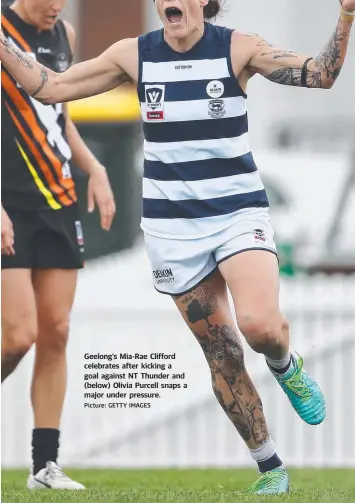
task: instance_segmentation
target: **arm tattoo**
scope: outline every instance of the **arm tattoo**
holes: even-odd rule
[[[218,313],[218,299],[214,292],[205,285],[201,285],[189,293],[177,298],[181,307],[186,306],[185,312],[191,328],[203,351],[211,371],[212,387],[217,400],[245,442],[249,442],[255,448],[263,445],[269,436],[260,398],[251,381],[245,367],[243,349],[238,334],[233,326],[221,323],[212,324],[209,318],[213,315]],[[195,325],[199,322],[206,322],[207,327],[203,323],[201,328]]]
[[[274,45],[263,39],[262,40],[258,42],[257,46],[260,47],[267,47],[271,48],[275,47]]]
[[[270,74],[265,76],[269,80],[275,83],[291,86],[295,86],[302,87],[302,69],[300,68],[297,69],[293,68],[282,68],[275,71]],[[307,87],[317,88],[321,88],[322,86],[321,72],[317,71],[306,70],[306,77]]]
[[[45,68],[43,67],[42,67],[40,76],[42,80],[40,85],[34,93],[32,93],[32,97],[35,97],[41,91],[45,84],[48,80],[48,74]]]
[[[0,39],[3,46],[7,53],[11,55],[16,59],[17,63],[21,64],[25,67],[32,69],[34,68],[33,62],[32,58],[28,57],[21,51],[17,49],[14,45],[10,43],[8,39],[4,37]]]
[[[273,55],[272,59],[274,60],[278,59],[287,58],[297,58],[298,56],[299,55],[295,52],[290,50],[273,50],[273,51],[261,54],[261,57]]]
[[[302,69],[296,68],[281,68],[264,77],[273,82],[285,85],[313,88],[321,88],[327,86],[324,84],[334,83],[338,77],[341,71],[346,51],[346,46],[350,33],[346,31],[344,23],[340,20],[331,38],[322,51],[313,61],[313,69],[304,68],[304,79],[302,79]],[[269,54],[274,54],[273,59],[281,59],[285,57],[295,57],[292,52],[286,51],[273,51],[270,53],[263,53],[262,56]]]
[[[331,78],[334,82],[339,75],[343,64],[340,44],[349,38],[349,34],[344,31],[344,26],[343,21],[340,20],[331,38],[322,51],[315,59],[316,68],[323,73],[326,78]]]

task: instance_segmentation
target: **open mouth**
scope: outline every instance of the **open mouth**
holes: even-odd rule
[[[169,22],[169,23],[174,24],[181,22],[183,15],[182,11],[178,8],[174,7],[168,7],[165,11],[165,13],[166,17]]]
[[[57,15],[53,15],[51,16],[47,16],[46,18],[47,22],[51,23],[55,23],[57,21],[58,17]]]

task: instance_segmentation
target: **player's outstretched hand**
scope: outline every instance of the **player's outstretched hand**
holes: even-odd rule
[[[96,204],[100,213],[101,226],[104,230],[109,231],[111,227],[114,216],[116,212],[116,207],[114,198],[110,183],[107,175],[106,170],[103,166],[99,166],[89,177],[88,190],[88,211],[93,212]]]
[[[349,12],[355,12],[355,0],[340,0],[340,2],[344,11]]]
[[[1,253],[7,255],[15,255],[14,242],[14,232],[12,223],[6,211],[1,206]]]

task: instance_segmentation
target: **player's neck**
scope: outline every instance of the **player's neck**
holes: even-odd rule
[[[167,43],[174,51],[183,53],[187,52],[193,48],[199,41],[203,37],[205,28],[204,25],[202,27],[198,27],[185,38],[178,38],[172,37],[166,30],[164,33],[164,38]]]
[[[24,22],[32,26],[36,27],[31,20],[21,3],[15,0],[15,1],[10,7]],[[37,27],[37,31],[40,32],[40,31]]]

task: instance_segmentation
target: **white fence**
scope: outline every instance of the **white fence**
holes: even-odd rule
[[[61,460],[62,465],[129,467],[158,466],[247,466],[251,464],[247,450],[212,394],[209,370],[198,344],[183,323],[170,298],[157,294],[151,284],[150,271],[145,252],[139,247],[112,260],[91,265],[81,276],[72,323],[72,333],[68,351],[69,367],[69,384],[62,425]],[[317,277],[282,280],[281,299],[283,310],[291,322],[293,347],[305,357],[307,370],[317,377],[325,393],[328,408],[326,421],[318,427],[306,426],[296,415],[266,368],[263,358],[246,348],[246,357],[249,371],[262,397],[270,430],[277,443],[280,455],[289,466],[355,466],[355,277]],[[149,409],[84,409],[84,353],[176,353],[173,370],[186,373],[187,389],[169,390]],[[33,358],[32,352],[3,387],[2,406],[2,463],[3,467],[24,466],[30,464],[30,440],[32,416],[29,398],[30,377]]]

